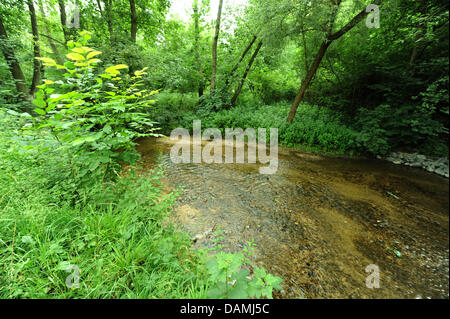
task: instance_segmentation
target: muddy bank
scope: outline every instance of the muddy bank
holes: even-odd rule
[[[237,252],[248,241],[255,240],[255,261],[284,280],[284,291],[275,297],[287,298],[449,298],[449,188],[448,179],[411,167],[403,167],[377,160],[356,160],[319,156],[280,147],[278,172],[273,175],[262,175],[258,173],[259,164],[173,164],[169,156],[171,141],[167,139],[147,139],[141,142],[139,149],[147,166],[161,165],[166,171],[165,183],[169,190],[183,185],[185,190],[177,200],[174,215],[180,226],[194,237],[198,234],[195,247],[211,246],[214,230],[220,225],[224,232],[224,248]],[[368,275],[365,270],[370,263],[380,267],[380,289],[368,289],[364,281]]]

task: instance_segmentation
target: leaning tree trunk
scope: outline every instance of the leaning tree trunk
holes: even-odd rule
[[[364,9],[349,22],[337,32],[328,35],[326,39],[322,44],[317,54],[313,64],[309,70],[305,79],[291,107],[290,112],[287,119],[288,122],[292,122],[294,118],[299,105],[303,98],[307,89],[317,70],[325,54],[327,49],[333,41],[338,39],[353,28],[356,25],[365,17],[370,13]],[[375,4],[380,4],[383,0],[374,1]],[[331,33],[331,27],[330,30]]]
[[[30,13],[30,18],[32,30],[33,40],[33,55],[34,59],[33,64],[33,76],[31,85],[30,90],[30,95],[34,95],[34,94],[37,89],[37,85],[39,85],[41,80],[41,71],[42,65],[40,61],[35,58],[41,57],[40,56],[39,36],[37,24],[36,14],[33,2],[33,0],[29,0],[27,1]]]
[[[219,0],[219,6],[216,23],[215,30],[215,34],[213,39],[212,52],[212,64],[211,85],[211,91],[214,91],[216,87],[216,80],[217,58],[217,46],[220,29],[221,17],[223,2],[223,0]]]
[[[231,100],[231,105],[234,106],[239,95],[245,82],[247,76],[258,53],[262,46],[263,42],[261,41],[260,41],[251,58],[249,61],[249,62],[237,89]]]
[[[298,108],[298,106],[302,99],[305,93],[321,62],[329,45],[332,43],[327,40],[322,43],[322,44],[317,54],[313,64],[309,70],[295,99],[292,107],[289,114],[288,118],[288,122],[292,122],[293,119]]]
[[[258,36],[254,35],[251,41],[247,47],[246,47],[241,56],[239,60],[232,69],[229,74],[225,82],[225,87],[227,87],[231,80],[231,79],[236,71],[239,67],[240,64],[244,59],[247,54],[248,53],[255,42]]]
[[[19,63],[12,48],[9,43],[9,39],[5,28],[2,21],[1,14],[0,16],[0,48],[5,58],[7,64],[15,83],[16,89],[23,99],[24,100],[28,101],[28,90],[25,78]]]

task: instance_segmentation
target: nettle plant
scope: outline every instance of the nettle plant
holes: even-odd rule
[[[266,272],[265,268],[257,267],[250,259],[253,253],[254,247],[254,242],[248,242],[246,247],[243,248],[242,252],[236,253],[228,253],[221,251],[217,252],[206,264],[209,276],[209,280],[214,283],[207,293],[208,297],[216,299],[218,298],[233,299],[262,298],[273,298],[272,294],[273,290],[281,290],[282,279]],[[222,246],[219,242],[222,238],[220,228],[216,234],[218,239],[216,243],[216,249],[221,250]]]
[[[89,32],[83,30],[79,42],[69,41],[68,46],[71,52],[66,55],[69,60],[63,65],[58,65],[53,59],[43,57],[38,59],[43,61],[44,65],[53,67],[64,72],[64,79],[56,81],[45,80],[32,103],[36,106],[34,110],[38,115],[32,128],[49,130],[59,143],[59,147],[64,148],[70,160],[70,177],[79,182],[93,180],[95,174],[100,175],[102,180],[109,179],[115,179],[123,165],[133,163],[140,157],[135,148],[137,139],[146,136],[159,136],[155,123],[150,120],[144,110],[149,107],[155,102],[151,97],[159,91],[148,91],[142,88],[142,76],[146,74],[146,68],[136,72],[132,75],[122,75],[120,71],[129,68],[123,64],[107,67],[102,73],[97,69],[101,60],[97,57],[102,53],[86,46],[91,37]]]

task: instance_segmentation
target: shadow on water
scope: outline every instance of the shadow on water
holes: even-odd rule
[[[173,164],[168,153],[173,142],[168,139],[148,139],[141,141],[139,148],[147,167],[161,165],[165,170],[165,183],[170,191],[180,185],[185,186],[185,192],[178,198],[174,211],[174,218],[180,226],[193,236],[201,234],[193,246],[200,248],[212,245],[215,230],[219,225],[223,231],[225,249],[236,252],[249,241],[255,240],[255,262],[284,279],[284,290],[275,297],[287,298],[449,298],[449,180],[415,168],[397,166],[382,161],[324,157],[285,148],[279,149],[279,168],[275,175],[260,175],[256,164]],[[376,264],[380,270],[380,288],[366,288],[366,266]]]

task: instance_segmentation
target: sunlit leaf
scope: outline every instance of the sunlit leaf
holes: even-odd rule
[[[89,53],[86,57],[87,60],[88,58],[88,60],[98,55],[102,54],[102,52],[98,51],[93,51]]]
[[[84,60],[85,60],[85,57],[82,55],[78,53],[70,53],[65,56],[71,60],[77,61]]]

